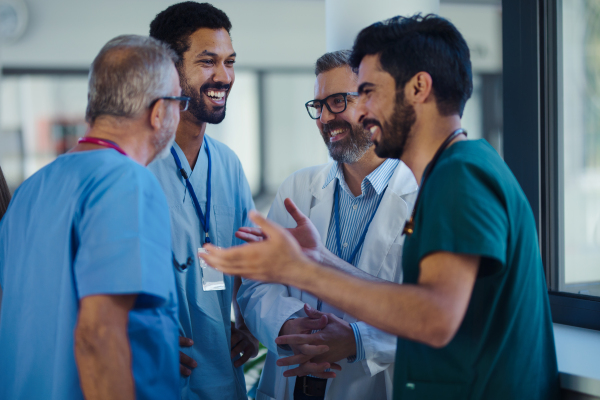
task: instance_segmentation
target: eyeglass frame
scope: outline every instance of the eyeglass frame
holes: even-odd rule
[[[190,97],[184,96],[164,96],[155,99],[150,103],[149,107],[153,107],[159,100],[175,100],[180,101],[180,103],[185,101],[186,103],[184,110],[180,108],[180,112],[187,111],[189,107],[189,103],[191,99]]]
[[[328,96],[323,99],[316,99],[310,100],[305,103],[305,107],[311,119],[316,120],[321,117],[323,108],[323,103],[331,114],[339,114],[344,112],[347,108],[347,96],[359,96],[359,92],[346,92],[344,93],[335,93]],[[343,110],[336,112],[332,111],[327,102],[327,99],[334,96],[339,96],[337,95],[342,95],[344,99],[345,104]],[[320,115],[316,117],[313,117],[310,112],[308,104],[317,101],[321,102]]]

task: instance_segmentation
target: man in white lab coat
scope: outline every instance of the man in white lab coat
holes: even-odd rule
[[[357,98],[357,76],[348,66],[349,50],[324,54],[316,63],[315,99],[305,103],[309,116],[315,120],[334,162],[301,170],[292,175],[281,185],[269,213],[269,219],[287,228],[302,242],[303,230],[316,228],[322,241],[330,252],[328,263],[362,278],[400,283],[402,279],[401,259],[403,242],[402,228],[412,209],[417,190],[416,179],[402,161],[377,158],[368,132],[360,125],[353,122],[353,113]],[[245,280],[238,294],[238,302],[249,330],[269,349],[257,394],[257,400],[272,399],[391,399],[396,338],[370,326],[293,287]],[[307,343],[285,349],[274,342],[277,336],[306,333]],[[260,240],[261,232],[256,228],[242,228],[237,236],[247,241]],[[312,247],[303,242],[303,248]]]

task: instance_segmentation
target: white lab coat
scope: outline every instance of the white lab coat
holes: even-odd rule
[[[304,316],[303,307],[305,303],[316,309],[317,298],[296,288],[278,284],[268,284],[245,280],[238,293],[238,302],[249,330],[269,349],[257,394],[256,400],[292,400],[295,378],[286,378],[281,374],[290,367],[276,367],[277,359],[291,354],[278,347],[274,342],[283,324],[289,317],[298,312]],[[402,281],[401,259],[403,242],[402,229],[412,210],[418,187],[413,174],[404,163],[400,162],[389,182],[388,187],[366,236],[358,268],[379,278],[398,283]],[[342,371],[337,371],[337,377],[328,381],[325,400],[372,399],[392,399],[393,371],[397,338],[359,321],[358,323],[367,359],[351,364],[341,360]],[[268,218],[285,227],[295,227],[296,223],[286,211],[283,202],[288,197],[292,199],[303,213],[309,217],[319,232],[325,245],[332,212],[335,184],[330,184],[323,189],[324,182],[333,164],[330,163],[301,170],[289,177],[281,186],[271,207]],[[332,313],[350,323],[356,322],[355,318],[323,302],[322,311]]]

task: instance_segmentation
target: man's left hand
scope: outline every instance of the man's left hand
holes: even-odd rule
[[[236,368],[241,366],[247,362],[250,358],[254,358],[258,354],[259,342],[246,328],[237,329],[232,322],[231,331],[231,360],[242,353],[241,357],[233,363]]]
[[[328,323],[323,330],[310,334],[301,334],[280,336],[274,341],[279,345],[287,344],[292,346],[292,348],[309,350],[315,346],[327,345],[330,350],[325,353],[317,355],[311,358],[310,362],[314,364],[328,363],[333,364],[356,354],[356,343],[353,331],[349,323],[330,313],[322,313],[305,305],[305,311],[310,318],[319,318],[323,315],[327,315]],[[298,355],[296,355],[277,360],[277,365],[282,366],[297,365]]]

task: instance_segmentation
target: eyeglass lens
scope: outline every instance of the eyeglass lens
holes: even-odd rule
[[[336,94],[325,99],[326,102],[329,109],[332,113],[340,113],[344,111],[346,107],[346,102],[343,94]],[[311,116],[315,119],[320,117],[322,113],[322,109],[324,105],[324,101],[315,100],[315,101],[308,103],[307,107]]]

